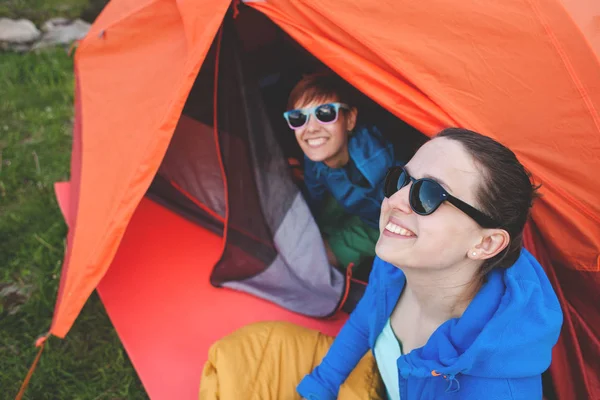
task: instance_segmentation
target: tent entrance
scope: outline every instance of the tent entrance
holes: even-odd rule
[[[344,273],[329,266],[319,231],[293,177],[289,159],[302,160],[302,154],[293,134],[281,116],[285,109],[289,92],[303,74],[322,70],[326,67],[262,14],[245,6],[235,20],[228,14],[222,26],[221,38],[217,35],[194,83],[166,154],[148,193],[151,198],[189,219],[226,238],[223,254],[211,273],[211,283],[247,292],[274,302],[293,311],[309,316],[326,317],[338,309],[348,283]],[[365,96],[358,103],[360,121],[376,124],[395,144],[401,159],[407,160],[427,138]],[[353,306],[364,290],[364,285],[355,283],[350,286],[349,309]],[[216,87],[217,129],[214,128],[215,82]],[[367,279],[367,272],[360,278]]]

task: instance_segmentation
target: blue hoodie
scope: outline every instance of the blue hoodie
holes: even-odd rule
[[[353,164],[350,168],[356,168],[365,180],[364,185],[357,185],[348,174],[347,168],[330,168],[322,162],[315,162],[305,157],[304,168],[304,179],[308,194],[308,203],[314,214],[328,192],[334,197],[347,213],[358,216],[371,227],[378,229],[380,210],[384,195],[383,188],[385,175],[390,167],[401,164],[395,158],[393,145],[385,139],[380,131],[374,126],[361,125],[356,128],[348,141],[348,151]]]
[[[400,400],[453,399],[474,399],[497,400],[517,399],[528,400],[542,399],[541,375],[550,365],[552,348],[557,341],[562,323],[562,314],[558,300],[541,266],[528,251],[523,250],[517,262],[510,268],[493,270],[484,284],[461,317],[446,321],[434,332],[424,346],[397,359]],[[366,292],[319,366],[302,380],[297,389],[302,396],[310,400],[336,399],[339,388],[366,352],[373,347],[402,292],[406,278],[400,269],[376,257]]]

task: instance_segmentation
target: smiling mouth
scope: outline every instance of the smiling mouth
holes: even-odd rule
[[[308,139],[304,141],[308,144],[309,147],[316,148],[321,146],[325,144],[328,140],[327,138],[322,137],[320,138]]]
[[[385,230],[394,234],[407,237],[416,237],[415,233],[391,222],[387,222],[389,223],[385,226]]]

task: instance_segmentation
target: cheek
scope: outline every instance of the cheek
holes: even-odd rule
[[[447,211],[453,211],[455,210],[439,209],[431,215],[421,217],[420,225],[423,231],[424,235],[431,239],[435,239],[436,242],[453,242],[458,244],[471,235],[471,231],[470,224],[462,218],[458,212],[444,212]]]
[[[341,120],[338,119],[334,124],[324,125],[324,129],[326,129],[331,136],[337,141],[344,141],[347,136],[347,131],[345,128],[345,123]]]
[[[460,215],[451,212],[455,210],[444,210],[450,212],[444,212],[440,209],[430,216],[419,216],[414,213],[405,217],[410,219],[418,234],[418,238],[414,241],[392,240],[385,238],[378,241],[376,248],[377,255],[386,261],[401,267],[442,269],[460,262],[464,260],[470,247],[473,243],[474,233],[471,223]],[[384,199],[382,205],[382,215],[380,219],[380,229],[383,229],[383,225],[390,210],[389,199]]]
[[[460,261],[465,257],[474,240],[474,235],[475,231],[473,225],[470,220],[465,220],[460,214],[452,213],[441,213],[438,211],[432,215],[420,218],[419,231],[420,246],[423,251],[430,255],[431,259],[431,266],[440,266],[451,265]]]
[[[385,196],[381,204],[380,218],[379,225],[380,223],[380,228],[383,229],[384,224],[387,222],[388,218],[388,214],[390,210],[389,199]]]

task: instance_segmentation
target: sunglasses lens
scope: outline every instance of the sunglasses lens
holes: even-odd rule
[[[337,117],[337,112],[335,106],[331,104],[325,104],[320,106],[315,110],[315,114],[318,120],[325,123],[329,123],[334,121]]]
[[[410,180],[410,178],[406,171],[403,168],[396,182],[396,191],[400,190],[404,187],[409,184]]]
[[[302,112],[298,110],[292,110],[294,111],[290,111],[287,115],[287,118],[290,125],[294,128],[299,128],[303,126],[306,122],[307,120],[307,115]]]
[[[391,168],[388,172],[384,184],[384,195],[388,198],[395,194],[399,190],[403,187],[407,185],[409,178],[402,168],[397,167],[395,168]]]
[[[412,207],[418,214],[427,215],[435,211],[443,201],[443,197],[444,189],[436,182],[427,180],[417,181],[413,187],[412,194],[410,201]]]

